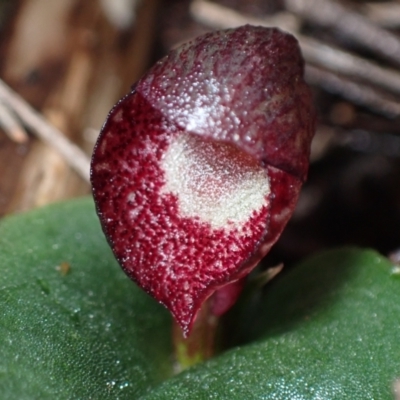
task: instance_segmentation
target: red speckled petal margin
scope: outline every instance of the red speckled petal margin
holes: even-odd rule
[[[137,84],[134,90],[113,108],[103,128],[93,154],[91,178],[97,210],[102,226],[116,257],[127,274],[145,290],[169,309],[187,334],[202,303],[214,293],[214,312],[221,314],[231,305],[240,290],[240,281],[270,249],[279,237],[294,209],[302,183],[307,173],[311,139],[313,135],[315,120],[310,91],[302,79],[303,63],[296,39],[275,29],[246,26],[241,28],[207,34],[173,51],[150,70]],[[214,209],[214,200],[224,184],[226,193],[230,194],[237,182],[240,187],[250,186],[224,207]],[[204,162],[209,171],[202,170],[193,160]],[[213,175],[213,169],[222,173],[218,176]]]
[[[125,270],[138,284],[159,301],[168,307],[183,327],[187,330],[203,300],[213,292],[215,287],[226,283],[229,279],[251,255],[264,235],[269,212],[269,200],[265,199],[265,206],[253,214],[241,229],[213,228],[208,224],[198,220],[181,216],[178,205],[178,200],[174,195],[160,193],[165,183],[163,171],[160,166],[162,157],[171,139],[176,135],[181,134],[180,130],[173,126],[135,92],[116,106],[110,116],[94,153],[97,162],[92,171],[92,179],[97,207],[104,229],[117,258]],[[134,136],[125,132],[135,132]]]

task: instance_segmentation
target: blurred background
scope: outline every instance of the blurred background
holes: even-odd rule
[[[313,90],[318,116],[317,134],[313,143],[309,180],[305,185],[293,218],[278,243],[265,261],[269,265],[282,262],[290,264],[318,250],[339,245],[354,245],[374,248],[398,261],[400,255],[400,188],[400,1],[326,0],[76,0],[0,0],[0,217],[66,199],[91,194],[88,179],[88,162],[100,128],[113,104],[126,93],[143,72],[170,49],[204,32],[247,24],[277,26],[296,35],[301,45],[306,63],[306,78]]]

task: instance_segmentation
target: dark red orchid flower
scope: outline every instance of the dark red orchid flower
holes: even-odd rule
[[[239,281],[250,272],[276,241],[293,212],[301,186],[307,175],[310,147],[315,121],[310,91],[303,79],[303,62],[297,41],[294,37],[278,30],[244,25],[240,28],[209,33],[172,51],[155,65],[112,110],[102,130],[93,154],[91,177],[97,210],[102,226],[116,257],[126,273],[146,291],[169,309],[186,334],[190,332],[195,317],[203,302],[213,294],[213,311],[220,315],[232,305],[239,291]]]

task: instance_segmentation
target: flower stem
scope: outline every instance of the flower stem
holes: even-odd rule
[[[206,301],[196,317],[191,333],[188,338],[184,338],[182,331],[179,325],[174,320],[173,327],[173,340],[176,365],[176,373],[177,373],[196,364],[204,361],[212,357],[215,351],[215,342],[218,323],[219,318],[211,312],[210,301]]]

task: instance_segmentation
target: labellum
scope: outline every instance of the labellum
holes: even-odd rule
[[[147,292],[168,308],[187,335],[203,302],[211,296],[213,313],[220,315],[232,305],[240,291],[241,279],[249,273],[277,240],[294,209],[301,186],[307,175],[310,147],[315,121],[310,91],[303,80],[303,62],[297,42],[294,37],[279,30],[250,26],[206,34],[172,51],[152,68],[112,110],[102,130],[93,154],[91,178],[97,210],[102,226],[116,257],[127,274]]]

